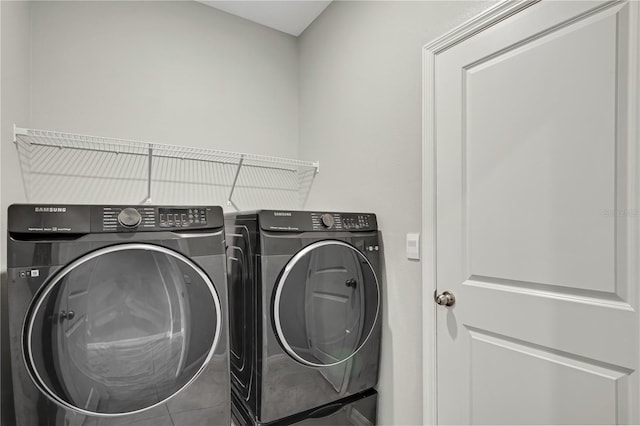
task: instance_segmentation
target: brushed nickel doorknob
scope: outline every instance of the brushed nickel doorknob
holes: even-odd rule
[[[455,299],[454,295],[450,292],[448,291],[444,291],[444,292],[438,295],[434,295],[435,302],[439,305],[444,306],[453,306],[455,303]]]

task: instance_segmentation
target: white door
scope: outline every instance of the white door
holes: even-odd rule
[[[638,117],[639,77],[638,66],[640,2],[571,2],[557,1],[514,7],[486,28],[470,36],[452,35],[459,40],[434,53],[429,62],[434,92],[432,145],[434,165],[435,215],[434,277],[438,294],[449,291],[456,297],[453,306],[436,306],[437,422],[443,424],[608,424],[640,422],[639,340],[640,188]]]

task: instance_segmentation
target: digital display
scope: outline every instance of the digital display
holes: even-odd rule
[[[343,221],[345,229],[365,229],[371,227],[369,216],[364,214],[343,214]]]
[[[205,209],[189,208],[159,208],[159,222],[161,227],[185,227],[205,225],[207,222]]]

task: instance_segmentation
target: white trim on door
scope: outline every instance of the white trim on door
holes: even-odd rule
[[[423,85],[422,102],[423,119],[422,123],[422,192],[423,196],[422,209],[422,286],[423,310],[422,323],[423,355],[423,424],[433,425],[437,424],[437,391],[436,338],[436,312],[433,297],[436,290],[436,213],[435,110],[435,66],[437,55],[462,41],[511,16],[538,2],[540,0],[506,0],[497,4],[438,38],[428,43],[423,47],[422,76]]]

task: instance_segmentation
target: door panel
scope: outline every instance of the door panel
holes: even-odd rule
[[[325,247],[316,249],[310,253],[306,291],[306,317],[307,333],[312,354],[324,364],[335,364],[355,352],[362,338],[365,314],[364,309],[365,296],[363,285],[356,285],[364,282],[357,252],[348,248]],[[320,371],[338,393],[347,388],[352,362],[346,362],[340,367]],[[344,285],[350,280],[355,284],[351,287]]]
[[[615,101],[616,97],[616,15],[610,15],[590,23],[578,22],[464,68],[462,100],[465,128],[462,155],[465,160],[463,190],[467,195],[462,207],[465,214],[469,276],[493,277],[511,280],[514,285],[534,283],[611,293],[615,292],[614,265],[615,221],[604,214],[615,209],[616,149]]]
[[[472,405],[471,418],[478,424],[615,424],[618,397],[628,398],[628,390],[621,386],[630,372],[577,358],[572,355],[547,348],[537,347],[502,336],[485,334],[479,331],[469,330],[471,335]],[[527,384],[514,391],[513,382]],[[619,397],[617,392],[624,392]]]
[[[307,303],[306,316],[307,333],[310,338],[312,353],[320,360],[325,363],[334,363],[343,359],[346,353],[350,354],[355,350],[363,332],[364,304],[364,297],[363,286],[356,285],[363,282],[359,264],[355,250],[326,248],[314,250],[310,255],[305,299]],[[352,288],[344,284],[350,280],[355,283]]]
[[[61,269],[50,278],[35,297],[27,315],[23,332],[27,348],[27,364],[35,383],[45,395],[60,405],[83,414],[118,415],[144,410],[164,402],[190,383],[200,374],[211,358],[220,335],[221,324],[220,301],[212,282],[199,267],[181,254],[162,247],[146,244],[123,244],[103,248],[90,253]]]
[[[638,189],[637,151],[638,3],[542,2],[530,6],[438,54],[435,61],[436,111],[436,280],[439,293],[447,289],[457,297],[453,307],[437,307],[437,354],[438,422],[443,424],[638,423],[639,357],[637,234]]]
[[[374,327],[379,307],[379,288],[377,279],[370,263],[362,253],[348,244],[338,241],[321,241],[309,245],[296,254],[286,266],[275,288],[273,309],[276,335],[287,353],[299,362],[307,365],[320,367],[341,364],[348,360],[363,346]],[[342,378],[345,374],[343,370],[331,370],[338,376],[327,378],[338,390],[343,387]]]
[[[65,279],[63,284],[57,289],[60,293],[53,297],[56,302],[50,319],[55,323],[52,329],[52,350],[53,357],[57,375],[63,378],[62,385],[72,400],[79,401],[86,397],[86,401],[83,408],[90,410],[96,409],[99,398],[99,393],[91,380],[78,369],[78,360],[83,357],[77,350],[87,346],[86,335],[81,332],[82,325],[87,319],[87,301],[90,278],[96,263],[86,267],[75,270],[75,279]]]

